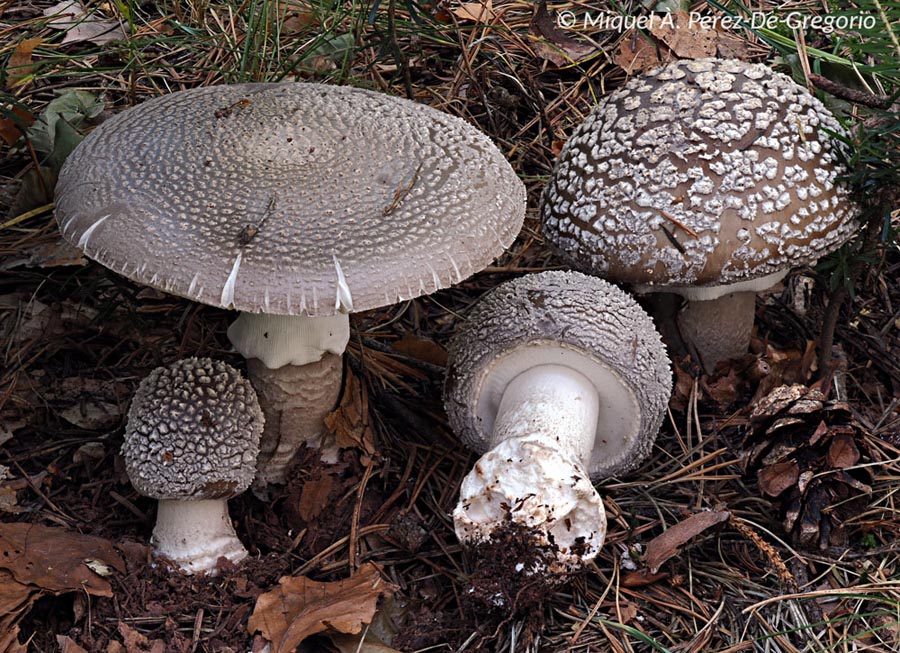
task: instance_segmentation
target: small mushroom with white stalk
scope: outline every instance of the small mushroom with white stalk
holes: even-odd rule
[[[460,540],[471,544],[490,539],[498,527],[509,519],[532,531],[536,544],[554,548],[553,573],[574,570],[597,555],[605,537],[606,521],[602,500],[590,481],[629,472],[647,456],[660,426],[671,390],[671,374],[666,353],[650,318],[628,294],[599,279],[574,272],[546,272],[525,276],[503,284],[478,302],[452,341],[444,397],[450,425],[468,445],[483,454],[462,483],[460,499],[452,517]]]
[[[756,292],[769,288],[785,276],[790,268],[808,264],[840,246],[856,231],[859,211],[841,178],[846,172],[834,134],[844,133],[840,123],[816,97],[787,77],[764,66],[733,60],[703,59],[677,61],[635,77],[603,99],[567,141],[540,201],[545,238],[583,270],[632,287],[639,293],[676,293],[687,301],[677,319],[680,335],[708,373],[717,362],[746,354],[753,324]]]
[[[155,369],[141,382],[130,407],[122,452],[130,480],[138,492],[158,500],[157,519],[152,538],[155,553],[173,561],[186,573],[215,572],[218,560],[223,557],[235,564],[248,554],[237,537],[228,513],[227,500],[247,490],[254,477],[264,418],[253,388],[236,369],[221,361],[191,357]]]
[[[335,444],[325,438],[324,417],[335,407],[341,387],[343,353],[350,336],[349,313],[384,307],[445,288],[481,270],[512,243],[524,220],[525,188],[503,155],[488,137],[463,120],[413,102],[358,88],[298,83],[254,83],[192,89],[149,100],[106,121],[83,140],[66,161],[56,189],[56,216],[62,235],[96,261],[133,280],[185,298],[241,312],[227,332],[232,344],[248,361],[248,374],[258,392],[267,421],[260,452],[259,480],[283,483],[290,460],[304,443],[335,458]]]

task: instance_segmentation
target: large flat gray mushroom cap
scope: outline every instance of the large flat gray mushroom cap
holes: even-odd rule
[[[56,216],[63,235],[90,257],[135,281],[201,302],[244,311],[289,315],[331,315],[340,310],[366,310],[429,293],[458,282],[484,267],[514,241],[524,219],[525,189],[504,157],[488,137],[464,121],[410,101],[356,88],[299,83],[226,85],[182,91],[145,102],[103,123],[72,152],[61,173],[56,196]]]
[[[857,211],[837,177],[845,173],[832,133],[842,133],[841,126],[819,100],[787,77],[762,65],[730,60],[704,59],[674,62],[633,79],[603,99],[566,143],[542,198],[543,229],[549,241],[584,269],[622,283],[714,286],[765,276],[816,260],[848,239],[857,228]]]

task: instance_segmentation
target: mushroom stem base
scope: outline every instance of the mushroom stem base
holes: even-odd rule
[[[718,362],[739,357],[747,353],[755,315],[756,291],[729,293],[716,299],[703,301],[689,301],[677,318],[678,326],[681,337],[690,350],[698,356],[700,364],[707,374],[711,373]]]
[[[265,426],[260,445],[260,452],[257,464],[257,481],[263,483],[285,483],[288,467],[296,452],[303,446],[320,450],[322,459],[328,462],[337,462],[337,448],[333,438],[325,428],[324,419],[336,406],[340,394],[343,369],[341,356],[326,353],[319,361],[305,365],[289,365],[276,369],[271,369],[258,359],[248,359],[248,375],[255,389],[265,417]]]
[[[206,572],[214,575],[218,558],[224,557],[235,564],[247,556],[247,551],[237,537],[228,513],[227,501],[223,499],[211,500],[162,500],[158,501],[157,520],[151,541],[157,554],[173,561],[187,574]]]
[[[517,438],[504,441],[481,457],[463,481],[459,501],[453,515],[456,534],[465,544],[474,544],[491,539],[493,533],[508,519],[531,531],[535,545],[555,549],[556,566],[546,570],[526,570],[530,572],[566,573],[579,568],[597,555],[605,537],[606,519],[602,499],[593,487],[583,466],[551,445],[539,434],[534,437]]]

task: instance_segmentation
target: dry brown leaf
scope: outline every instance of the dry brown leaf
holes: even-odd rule
[[[345,375],[342,399],[337,409],[326,416],[324,420],[326,428],[336,436],[336,443],[339,448],[357,447],[363,450],[370,456],[374,455],[376,450],[373,430],[369,420],[367,392],[348,368]]]
[[[11,572],[0,568],[0,618],[20,612],[24,613],[29,606],[36,589],[21,583],[15,579]]]
[[[278,14],[282,19],[281,26],[281,34],[288,36],[299,34],[317,22],[311,7],[307,3],[296,0],[279,0],[277,7]]]
[[[18,642],[19,628],[16,624],[17,619],[12,616],[0,616],[0,653],[27,653],[27,647]]]
[[[335,476],[323,472],[317,477],[309,480],[304,483],[299,500],[298,511],[300,516],[304,521],[309,522],[320,514],[328,505],[328,498],[334,486],[335,480]]]
[[[314,634],[328,631],[346,634],[357,634],[361,632],[364,624],[370,623],[375,613],[379,597],[395,588],[383,580],[378,567],[372,563],[364,563],[353,576],[345,580],[334,582],[317,582],[304,577],[282,577],[279,581],[279,587],[260,596],[248,623],[248,630],[251,634],[259,630],[272,644],[271,653],[290,653],[306,638]]]
[[[675,382],[670,402],[671,409],[684,413],[690,403],[695,381],[693,377],[679,365],[677,361],[673,363],[675,375]]]
[[[315,15],[309,11],[286,17],[281,26],[281,34],[287,36],[293,36],[299,34],[315,22]]]
[[[669,528],[660,535],[651,540],[647,545],[645,561],[651,573],[655,573],[664,562],[678,553],[681,546],[714,525],[727,521],[730,516],[730,511],[705,511],[696,513]]]
[[[639,613],[637,604],[627,600],[622,600],[613,613],[622,624],[628,624],[636,619]]]
[[[738,59],[746,61],[751,57],[751,49],[748,44],[747,40],[730,29],[720,28],[716,44],[717,56],[724,59]]]
[[[445,348],[431,340],[412,335],[408,331],[400,340],[391,344],[392,348],[400,353],[419,360],[438,366],[443,367],[447,365],[448,354]]]
[[[165,653],[166,649],[165,642],[158,639],[150,640],[144,635],[135,629],[120,621],[118,625],[119,634],[123,637],[125,649],[127,653]]]
[[[649,31],[674,52],[678,57],[691,59],[715,56],[718,32],[711,28],[691,24],[691,15],[686,11],[676,11],[666,15],[651,14]]]
[[[464,21],[472,21],[478,23],[490,23],[495,16],[492,4],[492,0],[486,0],[483,2],[474,2],[466,3],[455,9],[451,12],[458,18]]]
[[[21,508],[17,504],[17,492],[7,484],[0,484],[0,512],[4,512],[14,514],[21,512]]]
[[[0,512],[5,512],[16,513],[20,511],[17,505],[17,487],[13,486],[12,476],[8,466],[4,465],[0,465]],[[3,440],[3,434],[0,430],[0,444]]]
[[[834,437],[830,445],[826,456],[826,460],[829,466],[833,469],[846,469],[857,464],[860,458],[860,453],[856,445],[852,436],[847,434],[841,434]]]
[[[642,72],[656,67],[672,59],[668,52],[662,53],[657,45],[638,32],[632,30],[625,33],[620,41],[613,61],[630,75]]]
[[[622,578],[622,587],[634,588],[647,586],[669,577],[668,573],[657,572],[651,573],[645,569],[634,571],[629,573]]]
[[[112,597],[112,591],[109,583],[92,570],[91,565],[98,562],[124,573],[124,563],[109,541],[101,538],[75,533],[62,529],[24,523],[0,523],[0,567],[9,571],[18,582],[54,593],[73,591],[83,591],[96,596]]]
[[[58,635],[55,637],[60,648],[60,653],[87,653],[86,649],[82,647],[69,637],[64,635]]]
[[[595,45],[574,39],[558,29],[548,12],[545,1],[541,0],[535,3],[529,29],[534,34],[544,40],[534,40],[534,49],[536,54],[557,66],[564,66],[581,60],[595,53],[598,49]]]
[[[124,39],[126,35],[123,25],[117,21],[102,19],[92,15],[84,4],[79,0],[64,0],[61,2],[44,10],[43,15],[49,17],[54,17],[46,25],[52,29],[65,30],[66,34],[61,44],[87,41],[100,46],[111,41]]]
[[[369,631],[361,643],[359,635],[334,634],[328,636],[332,643],[339,653],[400,653],[400,652],[382,642]]]
[[[107,540],[73,533],[61,529],[23,523],[0,523],[0,653],[23,653],[27,649],[18,642],[18,623],[27,613],[34,601],[44,592],[58,594],[71,591],[83,591],[93,595],[111,597],[113,593],[108,583],[91,570],[91,565],[110,565],[124,573],[124,564]],[[77,653],[77,649],[71,649],[69,653]]]
[[[61,324],[58,314],[48,305],[37,299],[28,300],[20,299],[16,308],[19,313],[6,313],[11,319],[17,319],[15,330],[11,333],[11,342],[15,345],[19,345],[31,339],[39,339],[45,337],[50,337],[64,334],[65,330]]]
[[[0,137],[8,146],[12,146],[21,138],[22,133],[13,120],[5,117],[0,117]]]
[[[704,386],[707,395],[714,401],[723,406],[731,404],[736,401],[739,395],[739,389],[742,382],[742,377],[735,368],[734,366],[727,367],[727,373],[716,378],[711,378]]]
[[[87,400],[68,407],[59,411],[58,415],[71,424],[87,430],[102,430],[115,425],[122,416],[122,409],[115,404],[102,401]]]
[[[26,111],[14,105],[11,112],[21,119],[18,122],[8,117],[0,117],[0,136],[7,145],[12,146],[21,138],[22,134],[19,126],[29,126],[34,123],[35,117]]]
[[[106,380],[90,379],[76,376],[63,378],[53,384],[53,398],[60,402],[72,402],[56,410],[58,415],[73,425],[90,430],[100,430],[114,427],[123,416],[126,405],[127,388]]]
[[[799,478],[799,468],[796,461],[788,460],[770,465],[762,469],[758,473],[758,481],[760,489],[766,494],[773,497],[777,497],[783,492],[797,483]]]
[[[18,252],[13,256],[8,257],[0,263],[0,271],[20,266],[33,268],[38,267],[42,268],[73,265],[86,265],[87,261],[82,252],[70,244],[61,237],[48,242],[42,243]]]
[[[7,64],[7,88],[12,89],[23,83],[26,79],[37,67],[33,62],[33,50],[44,40],[40,37],[26,39],[18,43],[9,57]]]
[[[635,74],[651,69],[676,58],[697,58],[715,56],[720,37],[720,33],[709,26],[691,24],[691,15],[685,11],[677,11],[665,14],[652,14],[647,17],[648,31],[656,38],[656,42],[645,37],[635,30],[631,30],[625,33],[619,43],[617,52],[614,58],[615,63],[620,66],[629,74]]]

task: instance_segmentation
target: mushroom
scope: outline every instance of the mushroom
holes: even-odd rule
[[[693,348],[707,372],[719,361],[742,355],[747,350],[754,317],[755,293],[776,284],[791,267],[810,263],[843,244],[856,231],[858,211],[839,177],[847,172],[832,134],[844,134],[840,124],[818,99],[786,77],[763,65],[731,60],[703,59],[673,62],[633,79],[603,99],[572,135],[560,155],[541,202],[544,236],[580,269],[629,285],[641,293],[665,291],[681,295],[688,302],[677,318],[682,338]]]
[[[556,556],[551,573],[575,569],[596,556],[605,536],[606,523],[602,500],[590,481],[622,474],[634,468],[647,455],[660,426],[671,390],[671,374],[665,350],[650,318],[630,296],[605,281],[579,273],[553,271],[521,277],[501,285],[478,302],[451,342],[444,401],[451,427],[470,447],[483,454],[463,481],[459,502],[453,514],[456,531],[462,542],[475,543],[487,540],[508,518],[533,532],[535,544],[555,548]]]
[[[444,288],[482,269],[514,241],[524,218],[525,188],[491,139],[464,121],[420,104],[361,89],[301,83],[227,85],[181,91],[145,102],[104,122],[74,150],[61,172],[56,194],[56,215],[62,235],[96,261],[137,282],[204,303],[242,312],[227,332],[233,345],[245,357],[267,419],[258,472],[262,481],[283,482],[289,460],[304,442],[334,455],[337,449],[325,442],[323,417],[335,407],[341,387],[342,355],[349,338],[349,313],[382,307]]]
[[[256,460],[264,419],[253,387],[236,369],[221,361],[192,357],[155,369],[141,382],[130,406],[122,453],[130,480],[138,492],[158,500],[157,519],[152,538],[155,553],[172,560],[186,573],[215,572],[217,562],[222,556],[235,564],[248,554],[237,537],[228,514],[227,500],[245,491],[254,478]]]

